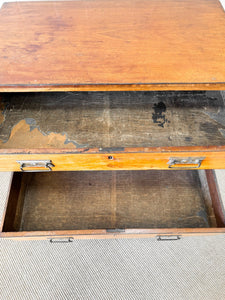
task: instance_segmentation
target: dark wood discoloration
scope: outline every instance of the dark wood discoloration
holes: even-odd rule
[[[225,124],[220,121],[225,114],[225,106],[220,92],[107,92],[53,93],[5,94],[2,101],[4,118],[0,130],[0,148],[5,149],[15,148],[19,149],[50,148],[66,148],[70,149],[81,148],[109,148],[138,147],[203,146],[225,146],[225,137],[222,133],[225,128]],[[219,112],[220,118],[217,118]]]
[[[200,183],[197,171],[106,171],[94,172],[78,172],[32,173],[22,175],[29,179],[24,195],[24,203],[22,204],[20,229],[8,226],[2,231],[41,231],[97,229],[116,228],[205,228],[210,226],[206,207],[200,187]],[[6,212],[6,221],[11,218],[11,222],[14,222],[14,216]]]
[[[158,124],[158,126],[163,127],[166,122],[171,122],[167,120],[165,116],[166,109],[166,105],[162,102],[157,103],[159,104],[154,104],[153,108],[154,112],[152,114],[152,119],[154,123]]]

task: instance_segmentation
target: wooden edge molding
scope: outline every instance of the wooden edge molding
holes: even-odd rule
[[[214,83],[213,81],[209,83],[148,83],[144,84],[140,83],[131,84],[53,84],[55,83],[49,84],[29,84],[25,85],[21,84],[5,85],[0,85],[0,92],[35,92],[58,91],[89,91],[87,92],[94,91],[174,91],[185,90],[183,91],[202,90],[225,90],[225,82]]]
[[[205,171],[208,184],[209,190],[211,196],[212,204],[214,211],[216,219],[217,225],[219,228],[225,227],[225,218],[224,209],[222,204],[222,200],[219,193],[219,189],[215,175],[215,171],[213,170],[207,170]]]
[[[225,156],[225,145],[223,146],[190,146],[168,147],[120,147],[115,148],[111,147],[107,148],[82,148],[72,149],[64,148],[60,149],[48,148],[21,149],[0,149],[0,155],[9,154],[46,154],[50,153],[55,154],[63,154],[61,153],[70,154],[95,154],[118,153],[160,153],[183,152],[224,152]]]
[[[20,240],[24,240],[32,239],[36,240],[41,239],[62,238],[85,239],[106,239],[129,238],[150,238],[160,236],[189,236],[225,234],[225,228],[179,228],[172,228],[168,229],[127,229],[123,231],[113,232],[109,232],[105,229],[99,230],[79,230],[57,231],[43,231],[21,232],[0,232],[0,238],[16,239]]]

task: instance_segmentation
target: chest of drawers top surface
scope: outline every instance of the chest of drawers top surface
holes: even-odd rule
[[[131,90],[179,90],[210,89],[221,90],[225,89],[225,14],[220,2],[216,0],[205,1],[201,0],[169,0],[165,1],[157,0],[91,1],[54,2],[33,2],[5,3],[0,10],[0,91],[45,91],[52,90],[57,91],[76,90],[80,91]]]

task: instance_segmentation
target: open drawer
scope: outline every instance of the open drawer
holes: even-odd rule
[[[182,170],[176,171],[146,170],[148,171],[100,171],[50,172],[18,173],[14,174],[2,224],[0,237],[7,238],[32,239],[49,239],[53,241],[70,241],[75,238],[98,238],[145,237],[158,236],[158,239],[178,239],[183,235],[206,234],[225,234],[225,226],[224,209],[218,193],[213,171]]]
[[[2,94],[0,106],[0,171],[37,170],[41,169],[52,170],[122,170],[185,168],[214,169],[225,168],[225,102],[222,91],[175,91],[166,92],[68,92],[8,93]]]

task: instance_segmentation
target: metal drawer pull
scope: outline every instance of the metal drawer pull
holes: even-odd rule
[[[23,172],[45,172],[52,171],[52,167],[54,167],[54,165],[51,160],[28,160],[26,161],[17,161],[20,165],[20,170]],[[30,170],[29,168],[39,168],[34,170],[32,169]],[[27,170],[23,169],[25,168],[28,168]],[[45,168],[43,169],[38,169],[40,168]]]
[[[73,242],[74,239],[71,237],[68,237],[64,238],[52,238],[50,239],[50,243],[68,243]]]
[[[177,235],[175,236],[170,235],[166,236],[157,236],[157,240],[160,241],[167,241],[180,240],[181,238],[181,237]]]
[[[192,169],[196,169],[200,167],[202,162],[203,161],[205,157],[188,157],[186,158],[170,158],[168,164],[169,164],[169,168],[183,169],[185,168]]]
[[[111,233],[118,233],[125,232],[125,229],[115,228],[116,229],[112,229],[108,228],[110,229],[106,229],[106,232]]]

